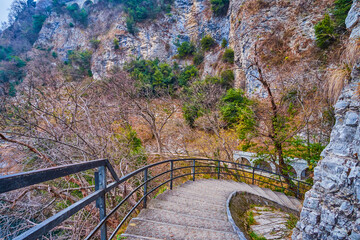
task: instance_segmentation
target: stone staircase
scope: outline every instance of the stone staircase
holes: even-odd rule
[[[207,180],[188,181],[176,189],[167,191],[149,202],[147,209],[143,209],[138,216],[131,220],[124,234],[122,234],[123,239],[130,240],[156,239],[187,240],[201,239],[208,240],[214,239],[225,240],[240,240],[228,219],[226,205],[228,197],[235,191],[240,192],[247,192],[259,196],[299,212],[301,208],[301,202],[295,198],[286,196],[285,194],[256,186],[238,182],[222,180],[207,179]]]

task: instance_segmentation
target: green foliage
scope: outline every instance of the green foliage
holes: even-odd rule
[[[353,1],[351,0],[336,0],[334,3],[334,7],[332,11],[335,20],[335,24],[340,28],[345,29],[345,20],[350,9],[352,5]]]
[[[0,81],[1,83],[5,83],[9,82],[17,84],[21,83],[23,79],[25,76],[25,72],[23,68],[24,67],[26,66],[26,62],[19,57],[17,56],[9,56],[9,57],[6,62],[2,62],[0,65]],[[10,85],[11,92],[13,93],[16,89]]]
[[[70,29],[71,27],[72,29],[75,25],[71,22],[69,24]]]
[[[314,26],[317,46],[321,48],[321,49],[325,49],[330,46],[331,43],[334,42],[335,38],[334,32],[335,28],[334,22],[330,18],[329,14],[326,14],[324,18]]]
[[[189,81],[193,79],[198,76],[198,69],[193,65],[189,65],[191,66],[186,66],[182,72],[180,74],[178,80],[179,86],[187,86]]]
[[[204,51],[208,51],[213,47],[216,45],[216,41],[209,35],[206,35],[206,36],[202,38],[200,42],[201,46],[201,47]]]
[[[84,8],[80,9],[79,5],[76,3],[73,4],[66,7],[68,8],[66,8],[69,14],[73,19],[75,21],[81,24],[86,27],[87,26],[88,14],[86,10]]]
[[[257,235],[254,231],[251,231],[249,234],[250,238],[253,240],[267,240],[265,237]]]
[[[15,62],[16,66],[16,67],[21,68],[26,66],[26,62],[19,57],[17,56],[12,56],[11,59]]]
[[[87,50],[83,51],[70,51],[68,52],[68,56],[69,62],[73,67],[78,69],[80,75],[84,76],[88,76],[90,77],[92,76],[91,69],[91,64],[92,52]]]
[[[238,124],[242,124],[242,128],[240,133],[241,137],[239,138],[243,139],[246,137],[246,133],[253,130],[255,123],[254,114],[251,108],[253,103],[245,96],[244,92],[240,89],[232,89],[234,88],[228,90],[221,100],[220,109],[221,115],[224,120],[230,125]]]
[[[307,161],[309,166],[309,170],[313,170],[316,166],[318,162],[321,158],[321,153],[325,148],[326,146],[319,142],[308,142],[303,139],[299,138],[293,138],[288,140],[289,145],[292,147],[283,152],[287,156],[291,158],[299,158],[303,159]]]
[[[183,115],[186,122],[189,126],[193,128],[195,123],[195,120],[202,115],[201,114],[199,107],[194,104],[188,103],[189,104],[184,104],[182,110],[183,108]]]
[[[52,57],[56,59],[58,57],[57,53],[53,51],[52,53]]]
[[[227,40],[224,38],[222,40],[221,46],[222,48],[226,48],[228,44]]]
[[[215,16],[222,16],[226,15],[229,5],[229,0],[211,0],[210,2],[212,6],[211,7],[212,10]]]
[[[184,100],[183,109],[183,114],[187,124],[191,127],[195,127],[195,120],[200,117],[213,111],[216,111],[221,97],[224,93],[226,88],[223,84],[220,78],[212,76],[208,76],[202,80],[193,81],[191,85],[183,89],[183,96]]]
[[[127,1],[121,0],[104,0],[106,1],[116,3],[120,3],[124,5],[125,10],[128,15],[126,22],[129,33],[134,34],[136,33],[136,23],[141,22],[147,19],[155,18],[157,14],[163,11],[167,13],[171,12],[171,5],[173,2],[173,0],[164,0],[160,1],[152,0],[125,0]]]
[[[198,51],[194,54],[193,63],[193,64],[197,66],[199,65],[203,62],[204,58],[204,53],[202,51]]]
[[[221,84],[227,88],[228,89],[232,87],[234,82],[235,78],[233,71],[228,69],[229,70],[223,70],[225,71],[221,72]]]
[[[247,218],[246,220],[248,225],[252,225],[256,224],[256,222],[254,218],[254,214],[253,211],[249,211],[247,214]]]
[[[13,52],[13,50],[11,46],[7,47],[1,46],[0,44],[0,61],[4,60],[8,61],[11,60],[11,55]]]
[[[228,63],[233,64],[234,62],[234,50],[230,48],[227,48],[224,53],[223,56],[223,61]]]
[[[90,45],[91,43],[92,48],[97,49],[99,46],[101,42],[100,40],[94,38],[90,40]]]
[[[114,48],[115,50],[119,49],[119,40],[116,38],[113,39]]]
[[[34,33],[39,33],[43,25],[43,24],[47,17],[46,15],[38,14],[40,15],[35,15],[31,16],[33,17],[33,29]]]
[[[177,49],[179,58],[183,58],[194,55],[196,51],[196,49],[195,45],[191,42],[184,41]]]
[[[16,91],[15,84],[14,83],[10,83],[9,85],[9,89],[8,94],[10,97],[15,97],[16,95]]]
[[[129,72],[131,77],[137,80],[139,90],[145,94],[156,95],[160,89],[167,89],[171,92],[173,92],[176,86],[177,78],[175,75],[171,66],[165,63],[160,63],[159,59],[152,60],[136,59],[125,65],[125,70]]]
[[[286,225],[286,227],[290,230],[294,229],[296,226],[298,219],[294,214],[290,213],[287,220]]]
[[[129,16],[126,19],[126,23],[127,29],[129,33],[134,34],[137,32],[135,25],[135,21],[134,21],[133,17]]]

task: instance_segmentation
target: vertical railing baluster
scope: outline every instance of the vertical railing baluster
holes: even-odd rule
[[[255,180],[254,176],[255,172],[255,167],[253,167],[252,178],[252,183],[254,186]]]
[[[171,159],[170,164],[170,171],[171,169],[170,176],[170,190],[172,190],[173,186],[173,162]]]
[[[299,194],[300,192],[300,181],[296,181],[298,182],[297,187],[297,193],[296,194],[297,198],[300,198]]]
[[[195,160],[193,160],[193,173],[192,171],[193,177],[193,181],[195,181]]]
[[[98,168],[98,172],[95,172],[95,189],[98,190],[105,189],[106,187],[106,170],[105,166],[101,166]],[[106,216],[106,208],[105,193],[103,193],[97,200],[96,202],[99,209],[100,221]],[[101,240],[106,240],[107,238],[107,228],[106,223],[104,223],[101,228]]]
[[[218,179],[220,179],[220,160],[218,160]]]
[[[145,168],[144,173],[144,197],[143,204],[143,208],[146,208],[147,206],[147,182],[148,174],[148,170],[149,169]]]

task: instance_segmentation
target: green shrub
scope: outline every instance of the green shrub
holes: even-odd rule
[[[90,40],[90,45],[91,43],[92,48],[97,49],[99,46],[101,42],[101,41],[94,38]]]
[[[116,38],[113,39],[114,49],[116,50],[120,48],[119,45],[119,40]]]
[[[265,237],[257,235],[254,231],[251,231],[249,234],[250,238],[253,240],[267,240]]]
[[[0,45],[0,61],[5,60],[9,61],[11,59],[11,55],[13,52],[13,51],[12,47],[4,47]]]
[[[222,39],[221,47],[224,48],[226,48],[228,43],[226,39],[224,39],[226,38]]]
[[[351,0],[336,0],[334,3],[334,7],[332,11],[333,15],[335,19],[335,24],[336,22],[337,27],[344,29],[345,27],[345,20],[350,9],[352,5],[353,1]]]
[[[232,64],[234,63],[234,50],[230,49],[232,48],[227,48],[224,53],[223,56],[223,61]]]
[[[184,86],[188,85],[188,82],[192,79],[198,76],[198,71],[196,67],[192,65],[188,66],[185,67],[185,68],[180,74],[178,81],[180,86]]]
[[[15,97],[16,95],[16,91],[15,84],[14,83],[10,83],[9,86],[8,95],[11,97]]]
[[[88,14],[86,10],[84,8],[80,9],[79,5],[76,3],[73,4],[66,7],[68,8],[66,8],[69,14],[73,19],[75,21],[83,25],[83,26],[87,26]]]
[[[212,10],[215,16],[222,16],[226,15],[229,5],[229,0],[211,0],[210,2],[212,6],[211,7]]]
[[[234,82],[235,78],[233,71],[228,69],[229,70],[223,70],[225,71],[221,72],[221,85],[226,87],[228,89],[232,87]]]
[[[194,55],[196,51],[196,49],[195,45],[191,42],[184,41],[177,49],[179,58],[183,58]]]
[[[232,89],[234,88],[228,90],[221,100],[220,109],[221,114],[223,119],[230,125],[237,124],[240,120],[245,121],[249,128],[253,127],[254,125],[253,113],[251,109],[252,102],[247,98],[242,90],[238,89]]]
[[[314,26],[317,46],[321,48],[321,49],[325,49],[330,46],[330,44],[334,42],[335,40],[334,29],[335,31],[334,23],[331,19],[329,15],[330,14],[326,14],[324,18]]]
[[[74,25],[71,21],[69,24],[70,29],[71,28],[75,27],[74,26]]]
[[[26,62],[19,57],[17,56],[11,56],[11,58],[15,63],[16,67],[21,68],[26,66]]]
[[[134,21],[133,17],[129,16],[126,19],[126,23],[127,29],[129,33],[134,34],[136,33],[135,21]]]
[[[54,50],[52,53],[52,57],[56,59],[58,56],[56,52]]]
[[[34,33],[39,33],[43,25],[43,24],[47,17],[46,15],[41,15],[42,14],[38,15],[33,15],[33,29]]]
[[[69,51],[68,53],[68,57],[69,61],[68,61],[73,67],[78,69],[80,75],[87,76],[91,77],[92,76],[91,67],[92,52],[87,50],[83,51]]]
[[[161,90],[168,90],[171,94],[176,88],[177,78],[173,71],[173,68],[169,64],[165,63],[160,63],[158,59],[152,60],[137,59],[127,63],[126,62],[124,69],[129,72],[131,77],[135,79],[138,83],[137,86],[140,92],[142,92],[151,96],[156,96],[157,94],[161,94]]]
[[[204,51],[208,51],[213,47],[217,44],[216,43],[214,39],[209,35],[206,35],[206,36],[202,38],[200,42],[201,46]]]
[[[203,62],[204,58],[204,53],[202,51],[198,51],[194,54],[193,63],[193,64],[197,66],[199,65]]]
[[[183,115],[186,122],[191,128],[195,127],[195,121],[199,116],[200,118],[200,112],[198,108],[195,104],[184,104],[183,109]]]

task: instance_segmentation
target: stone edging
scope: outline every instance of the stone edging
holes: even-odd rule
[[[236,195],[237,191],[235,191],[231,193],[227,200],[226,204],[226,208],[227,216],[229,221],[232,226],[232,227],[235,232],[239,237],[240,240],[247,240],[244,234],[239,228],[236,224],[232,217],[230,210],[230,202],[232,198]]]

